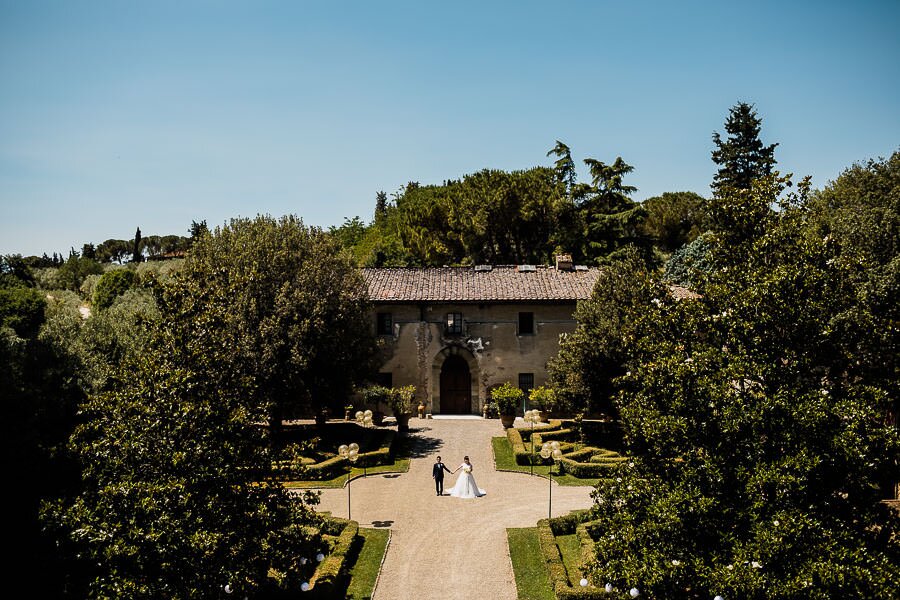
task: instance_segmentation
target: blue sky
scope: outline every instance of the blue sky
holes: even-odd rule
[[[434,184],[485,168],[520,169],[551,162],[545,155],[558,138],[570,146],[577,161],[590,156],[610,163],[618,155],[636,168],[628,182],[638,187],[638,201],[665,191],[690,190],[706,195],[715,167],[710,158],[712,131],[721,131],[730,106],[741,100],[754,103],[763,121],[762,140],[780,143],[776,153],[781,171],[810,176],[820,188],[854,162],[893,153],[900,145],[900,2],[460,2],[168,2],[0,0],[0,253],[65,252],[86,242],[131,238],[139,225],[144,235],[186,234],[192,219],[218,225],[235,216],[298,214],[309,224],[327,226],[356,215],[370,220],[377,190],[393,192],[410,180]]]

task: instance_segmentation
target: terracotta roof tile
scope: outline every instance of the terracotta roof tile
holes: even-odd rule
[[[362,269],[368,285],[370,297],[376,302],[478,302],[543,301],[571,301],[589,298],[599,275],[598,268],[561,271],[549,266],[537,266],[534,271],[522,272],[515,265],[494,266],[489,270],[477,270],[473,267],[399,268],[372,268]]]

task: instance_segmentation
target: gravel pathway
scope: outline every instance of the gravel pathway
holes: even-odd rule
[[[469,599],[489,596],[493,600],[515,600],[516,589],[507,547],[506,528],[529,527],[548,514],[548,479],[523,474],[495,471],[490,438],[504,435],[498,420],[437,419],[429,420],[412,419],[410,425],[417,446],[408,473],[381,475],[355,479],[351,483],[351,516],[364,527],[391,527],[392,537],[373,600]],[[469,500],[436,496],[430,470],[438,453],[452,471],[460,464],[464,455],[470,456],[477,485],[487,491],[487,496]],[[553,483],[552,496],[553,516],[563,515],[574,509],[590,507],[590,487],[561,487]],[[324,490],[319,510],[330,511],[337,517],[347,517],[347,492],[346,488]],[[454,485],[457,475],[445,475],[445,494]]]

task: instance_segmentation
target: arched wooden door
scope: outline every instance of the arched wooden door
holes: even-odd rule
[[[471,375],[467,362],[461,357],[457,355],[449,355],[443,363],[440,376],[440,408],[442,414],[471,414]]]

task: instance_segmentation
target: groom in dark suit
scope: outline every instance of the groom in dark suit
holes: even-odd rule
[[[443,472],[452,473],[445,465],[442,461],[439,455],[436,462],[433,467],[433,477],[435,481],[437,496],[443,496],[443,482],[444,476]]]

